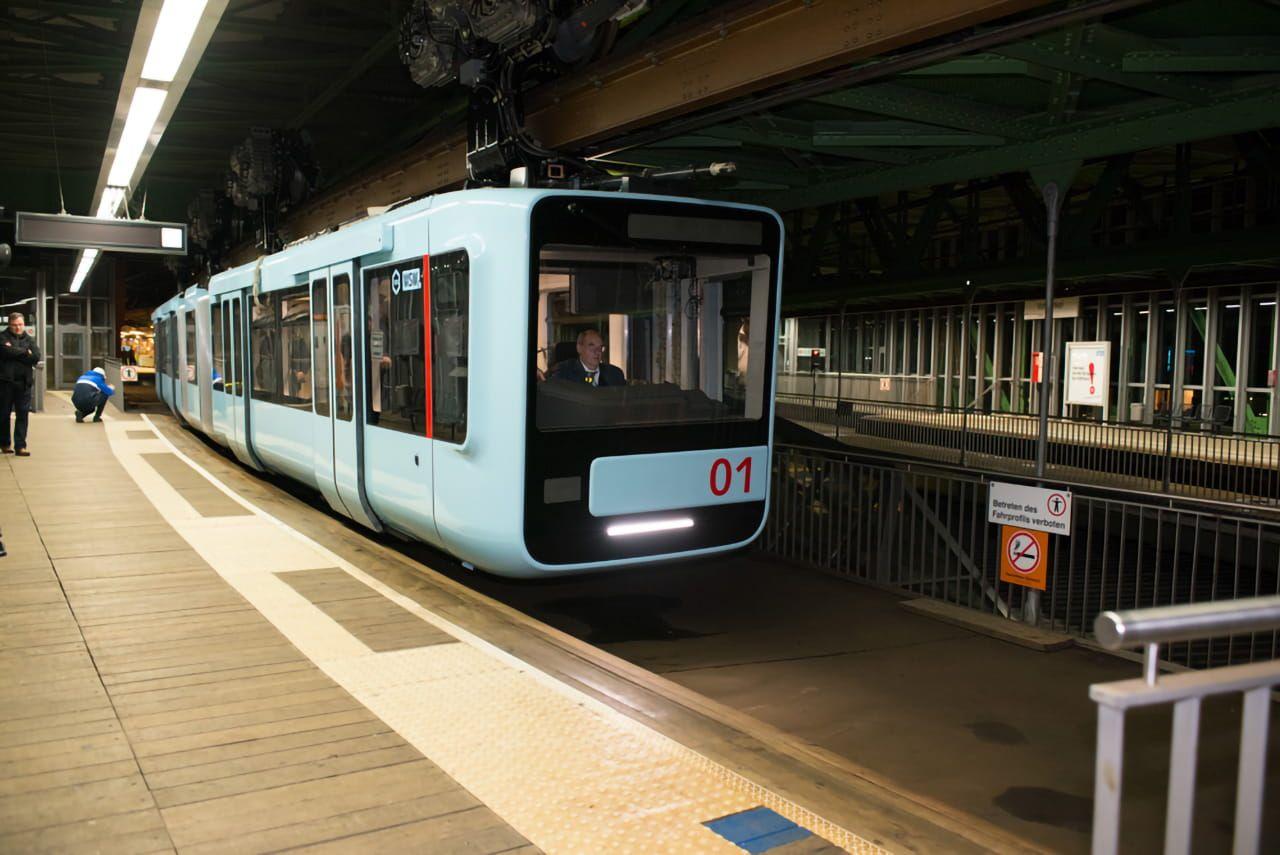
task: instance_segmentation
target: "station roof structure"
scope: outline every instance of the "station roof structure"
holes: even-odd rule
[[[1214,139],[1195,154],[1211,169],[1215,145],[1235,145],[1255,170],[1274,175],[1280,161],[1273,129],[1280,124],[1280,6],[1261,0],[927,0],[917,3],[778,0],[664,0],[622,34],[607,56],[527,94],[528,125],[544,144],[620,166],[677,167],[732,160],[737,173],[697,188],[697,193],[810,213],[794,221],[803,231],[821,227],[820,210],[897,193],[935,220],[954,214],[943,188],[981,181],[1004,183],[1025,217],[1036,218],[1035,176],[1065,174],[1083,163],[1077,193],[1100,187],[1094,206],[1169,164],[1160,147]],[[293,237],[333,227],[370,207],[459,185],[464,177],[466,97],[458,84],[426,91],[413,85],[396,55],[402,2],[370,3],[355,0],[232,0],[147,172],[148,216],[181,218],[195,192],[222,184],[231,148],[255,125],[306,132],[323,175],[320,193],[289,213],[284,225]],[[49,145],[55,129],[69,212],[90,194],[137,8],[135,0],[5,0],[0,53],[1,98],[12,118],[0,132],[8,166],[0,168],[7,206],[56,211],[58,196]],[[875,237],[910,247],[913,236],[888,219]],[[1130,157],[1123,170],[1108,169],[1109,158]]]

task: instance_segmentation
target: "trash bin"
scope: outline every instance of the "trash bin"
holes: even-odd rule
[[[1140,402],[1135,402],[1130,404],[1129,413],[1129,420],[1132,422],[1139,423],[1144,421],[1144,404]]]

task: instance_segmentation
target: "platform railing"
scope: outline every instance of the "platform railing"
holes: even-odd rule
[[[1134,487],[1148,491],[1280,507],[1280,438],[1223,432],[1206,420],[1178,418],[1163,426],[1050,417],[1047,474],[1063,480]],[[1038,419],[1030,415],[916,404],[830,398],[814,395],[778,394],[776,415],[806,425],[855,447],[872,448],[993,472],[1030,473],[1034,468]]]
[[[1033,477],[1004,475],[994,476],[943,464],[888,460],[865,451],[816,449],[778,443],[774,451],[769,517],[759,548],[778,559],[804,564],[836,575],[1004,617],[1018,617],[1029,589],[1000,580],[1000,528],[986,521],[990,480],[1034,484]],[[1045,589],[1040,598],[1039,625],[1046,629],[1089,639],[1097,615],[1107,610],[1225,601],[1280,594],[1280,524],[1267,513],[1244,514],[1232,506],[1100,487],[1075,487],[1071,535],[1051,538]],[[1191,640],[1161,647],[1162,660],[1201,669],[1280,658],[1280,632],[1270,631]]]
[[[1131,709],[1161,705],[1174,706],[1164,850],[1168,855],[1191,852],[1201,700],[1209,696],[1242,693],[1243,701],[1233,847],[1234,855],[1256,855],[1260,847],[1271,693],[1280,683],[1280,660],[1160,676],[1158,670],[1160,644],[1280,629],[1280,595],[1227,602],[1193,604],[1160,608],[1105,612],[1096,618],[1094,635],[1107,649],[1145,648],[1142,678],[1092,685],[1089,694],[1098,706],[1098,717],[1092,850],[1095,855],[1111,855],[1119,850],[1125,715]]]

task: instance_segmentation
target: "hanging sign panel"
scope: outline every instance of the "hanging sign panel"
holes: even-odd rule
[[[89,217],[60,214],[31,213],[18,211],[15,220],[15,241],[20,245],[75,249],[92,248],[142,253],[185,255],[187,251],[187,226],[182,223],[174,223]]]
[[[1072,405],[1106,407],[1108,402],[1110,362],[1110,341],[1096,341],[1092,342],[1070,342],[1066,344],[1065,404]]]
[[[1054,318],[1058,319],[1079,317],[1080,312],[1080,297],[1068,297],[1054,299]],[[1046,305],[1046,300],[1027,300],[1024,304],[1023,320],[1041,320],[1045,319]]]

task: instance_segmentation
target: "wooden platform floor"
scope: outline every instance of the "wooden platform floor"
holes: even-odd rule
[[[113,456],[102,425],[74,424],[66,401],[49,395],[49,412],[32,416],[29,458],[0,458],[0,528],[9,556],[0,559],[0,852],[262,852],[296,848],[309,851],[534,852],[529,842],[316,667],[214,570],[158,514]],[[295,579],[310,585],[332,610],[346,609],[385,650],[440,642],[420,625],[368,601],[367,591],[319,592],[322,575]],[[243,513],[220,495],[192,502],[207,516]],[[165,456],[151,461],[170,480],[184,476]]]

